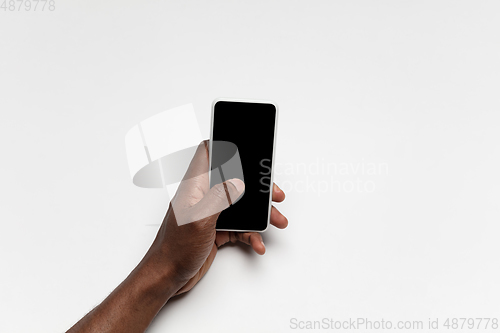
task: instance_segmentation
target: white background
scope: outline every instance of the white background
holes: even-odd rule
[[[166,191],[136,188],[130,180],[124,146],[125,133],[135,124],[166,109],[193,101],[204,138],[209,136],[211,101],[217,97],[272,99],[280,106],[276,179],[288,192],[287,200],[278,207],[290,219],[289,229],[266,231],[267,252],[262,258],[239,245],[222,248],[208,274],[189,294],[169,302],[150,327],[149,332],[291,332],[290,319],[307,320],[365,318],[372,320],[424,320],[435,318],[500,316],[499,169],[500,3],[495,1],[149,1],[56,1],[56,11],[0,11],[0,332],[63,332],[111,292],[138,263],[152,241],[169,201]],[[387,172],[361,175],[359,166],[371,163],[387,165]],[[329,165],[349,165],[348,172],[316,171]],[[358,180],[371,191],[351,189]]]

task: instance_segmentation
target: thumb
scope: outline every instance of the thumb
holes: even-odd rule
[[[222,183],[220,183],[212,187],[208,192],[197,204],[193,206],[194,213],[196,220],[200,220],[210,216],[217,215],[222,211],[237,201],[243,194],[245,189],[245,185],[243,181],[237,178],[233,178]]]

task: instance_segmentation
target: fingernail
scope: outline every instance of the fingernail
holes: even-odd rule
[[[265,249],[265,245],[263,241],[261,241],[261,243],[264,247]]]
[[[242,193],[244,191],[245,187],[245,185],[243,181],[239,179],[236,178],[232,178],[234,179],[227,180],[234,185],[238,192],[238,193]]]

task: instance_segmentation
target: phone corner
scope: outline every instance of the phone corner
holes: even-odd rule
[[[268,230],[270,225],[270,221],[268,219],[268,222],[265,228],[266,229],[264,229],[260,231],[257,232],[262,233],[263,233],[267,231]]]
[[[215,98],[212,102],[212,109],[214,109],[217,103],[222,101],[226,100],[226,99],[222,97],[219,97]]]

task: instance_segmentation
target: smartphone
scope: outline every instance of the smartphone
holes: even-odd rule
[[[217,221],[216,229],[220,231],[255,232],[262,232],[268,229],[270,219],[273,181],[273,169],[275,150],[278,109],[275,103],[266,101],[223,99],[217,99],[213,102],[212,109],[211,134],[209,147],[210,165],[210,188],[219,182],[235,178],[244,178],[245,188],[244,194],[221,213]],[[236,172],[230,170],[223,173],[220,165],[234,156],[235,150],[241,164],[242,177]]]

